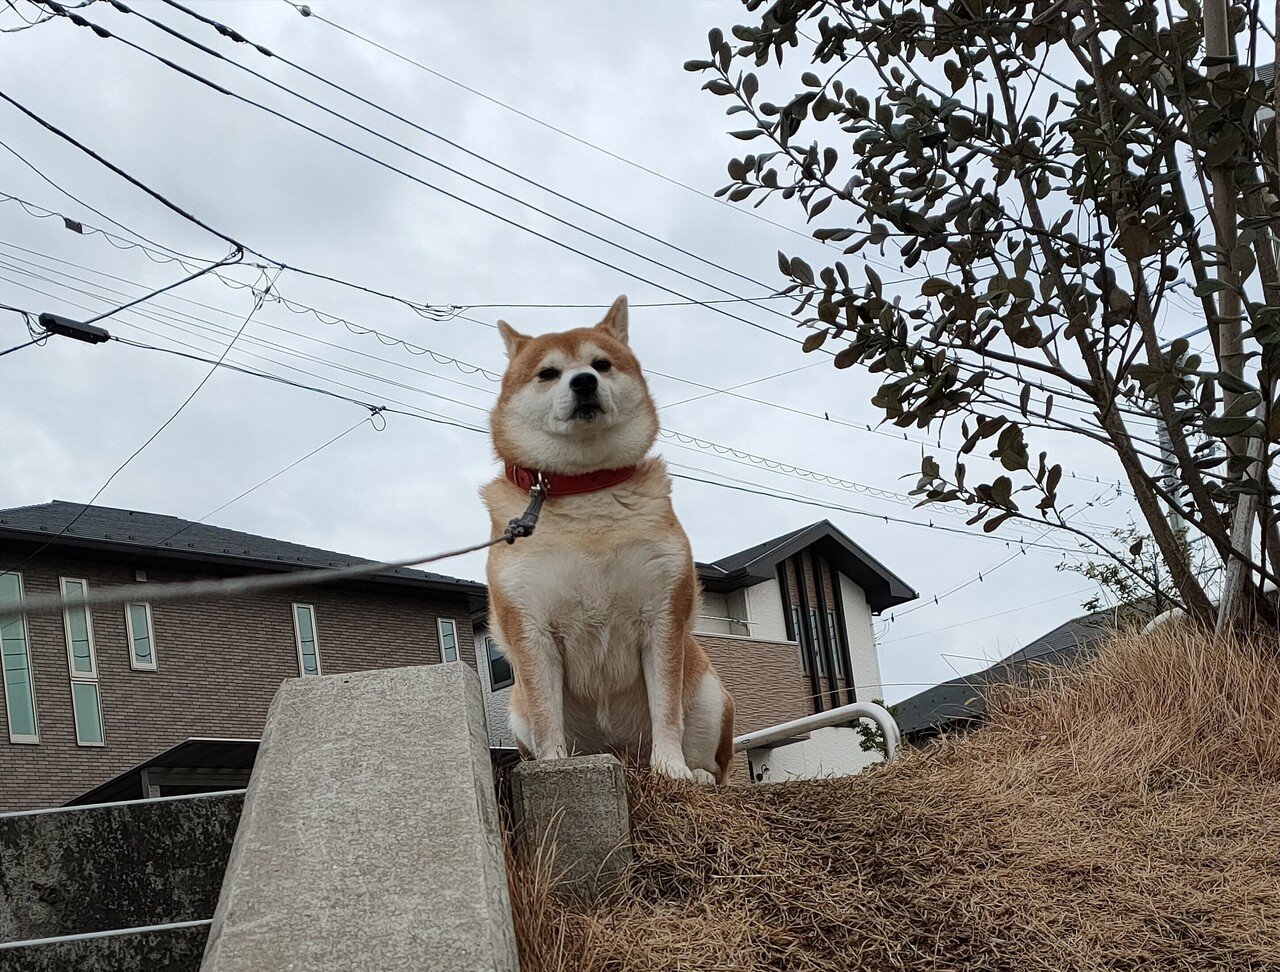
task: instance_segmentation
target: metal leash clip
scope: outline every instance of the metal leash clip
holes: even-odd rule
[[[529,491],[530,501],[525,511],[520,517],[510,520],[508,525],[503,535],[508,544],[513,544],[517,538],[526,538],[532,535],[536,526],[543,504],[549,493],[546,481],[542,473],[538,472],[534,483]]]

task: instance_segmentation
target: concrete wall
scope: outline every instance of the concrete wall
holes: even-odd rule
[[[59,614],[30,617],[28,627],[40,738],[37,744],[11,743],[0,705],[0,812],[57,806],[192,736],[258,738],[271,700],[283,680],[300,675],[291,607],[295,601],[313,605],[323,674],[439,662],[437,617],[451,617],[458,626],[462,658],[475,666],[474,646],[466,633],[472,625],[466,601],[428,600],[417,594],[323,587],[305,591],[270,593],[218,601],[165,603],[152,606],[157,671],[131,669],[123,606],[94,609],[92,614],[106,746],[86,747],[76,745],[63,618]],[[139,563],[127,565],[42,556],[21,568],[26,597],[58,594],[58,577],[84,578],[92,590],[123,584],[136,585],[138,601],[145,601],[148,584],[198,579],[200,574]],[[17,563],[25,555],[0,549],[0,563]],[[148,582],[135,582],[135,570],[145,565]]]
[[[861,737],[854,728],[830,727],[814,730],[808,739],[769,750],[750,753],[751,768],[755,781],[767,783],[795,779],[808,779],[856,774],[883,759],[878,752],[864,752],[860,746]]]

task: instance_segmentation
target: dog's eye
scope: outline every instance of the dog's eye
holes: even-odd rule
[[[561,372],[559,369],[549,367],[541,370],[537,376],[540,381],[547,382],[554,380],[560,376]]]
[[[592,367],[597,371],[601,373],[608,372],[612,367],[612,363],[607,359],[601,358],[592,362]]]

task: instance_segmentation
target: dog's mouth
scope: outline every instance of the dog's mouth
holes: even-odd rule
[[[575,421],[591,422],[604,412],[603,408],[599,402],[590,401],[576,404],[570,414],[570,419]]]

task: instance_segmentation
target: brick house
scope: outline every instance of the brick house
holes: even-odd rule
[[[216,600],[148,603],[147,584],[360,563],[350,556],[161,515],[57,502],[0,511],[0,605],[10,606],[27,597],[129,585],[138,591],[130,604],[32,616],[1,624],[4,726],[0,733],[0,811],[205,791],[244,785],[272,697],[285,678],[461,660],[480,670],[493,746],[510,747],[504,700],[513,674],[484,628],[487,592],[482,584],[417,570],[394,570],[359,581]],[[698,635],[736,700],[738,732],[752,731],[851,701],[880,698],[880,672],[871,626],[872,615],[916,596],[915,591],[825,520],[714,562],[697,564],[705,591]],[[845,729],[829,729],[770,752],[767,763],[749,768],[756,780],[854,771],[870,761]]]
[[[417,570],[395,570],[360,581],[211,601],[147,603],[148,584],[359,563],[346,555],[159,515],[59,502],[0,511],[0,604],[11,605],[21,598],[134,584],[138,598],[129,604],[26,617],[1,625],[5,725],[0,730],[0,812],[58,805],[191,738],[258,739],[275,690],[285,678],[457,660],[476,666],[471,618],[485,595],[481,584]]]
[[[856,701],[871,701],[884,697],[872,623],[873,615],[919,596],[907,584],[831,523],[824,520],[717,560],[696,565],[704,591],[696,634],[736,702],[736,732],[749,732]],[[856,772],[878,758],[862,751],[852,728],[819,729],[806,740],[774,750],[762,764],[750,767],[750,775],[759,781]],[[484,625],[482,613],[477,620],[476,650],[485,691],[492,745],[513,746],[505,709],[513,674]]]

